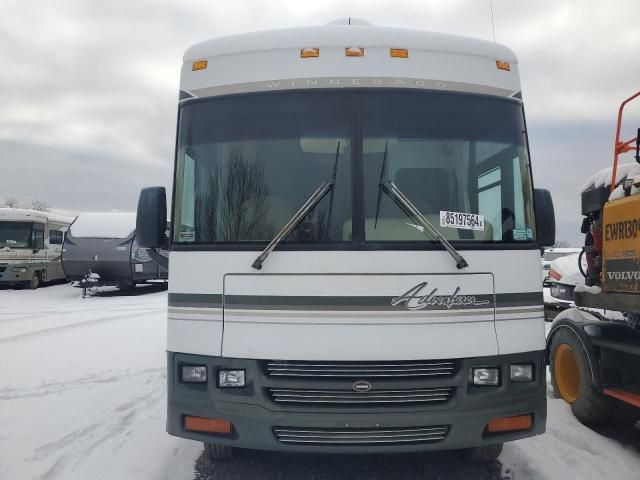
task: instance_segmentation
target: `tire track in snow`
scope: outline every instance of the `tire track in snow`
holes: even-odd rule
[[[24,311],[7,312],[6,310],[0,313],[0,324],[5,324],[20,321],[50,317],[53,315],[62,315],[75,316],[80,314],[84,315],[88,315],[95,312],[101,312],[107,310],[115,312],[123,311],[130,312],[142,312],[152,310],[158,310],[167,308],[163,305],[161,308],[154,304],[132,308],[122,307],[97,306],[93,308],[79,308],[74,311],[66,308],[55,310],[44,310],[40,311],[32,310],[28,313],[24,313]],[[2,316],[12,318],[1,318]]]
[[[42,480],[67,479],[70,473],[74,471],[88,456],[102,445],[127,433],[138,419],[163,403],[165,396],[164,387],[165,369],[154,369],[158,372],[143,384],[149,387],[148,391],[142,393],[119,404],[110,408],[111,415],[108,422],[104,422],[81,427],[73,431],[59,439],[40,446],[35,451],[30,461],[45,461],[58,453],[59,456],[48,469],[38,477]],[[109,455],[106,451],[103,455]]]
[[[15,343],[31,339],[69,331],[94,326],[101,323],[107,323],[113,321],[125,320],[134,317],[143,317],[147,315],[140,315],[141,311],[128,314],[112,315],[99,318],[93,320],[81,321],[43,329],[0,339],[0,345]],[[165,309],[165,307],[157,307],[153,308],[145,309],[145,312],[152,314]]]
[[[7,401],[41,397],[49,395],[53,395],[76,389],[99,384],[106,384],[119,382],[151,374],[156,374],[160,373],[166,378],[166,367],[160,367],[142,370],[126,374],[104,376],[90,375],[84,376],[77,379],[61,382],[54,382],[42,384],[38,386],[21,389],[16,389],[6,388],[0,391],[0,401]]]

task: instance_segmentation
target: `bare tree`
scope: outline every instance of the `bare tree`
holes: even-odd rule
[[[29,207],[33,210],[42,211],[46,211],[50,206],[47,202],[40,200],[35,200],[30,203]]]
[[[18,199],[16,197],[10,196],[5,199],[5,205],[10,208],[21,208],[22,206],[22,202]]]

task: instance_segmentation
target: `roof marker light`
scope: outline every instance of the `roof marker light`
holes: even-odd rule
[[[496,65],[497,69],[503,70],[505,71],[509,71],[511,70],[510,65],[508,62],[504,61],[496,60]]]
[[[208,61],[206,60],[199,60],[192,63],[192,71],[195,71],[202,70],[206,69],[208,65]]]
[[[360,47],[347,47],[349,48],[345,48],[345,55],[348,57],[363,57],[365,53],[365,52],[364,48]]]
[[[303,58],[310,58],[319,57],[320,53],[320,52],[319,48],[301,48],[300,51],[300,57]]]
[[[395,48],[391,48],[390,51],[390,56],[393,58],[408,58],[409,54],[408,49]]]

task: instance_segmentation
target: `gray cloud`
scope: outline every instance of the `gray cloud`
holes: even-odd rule
[[[96,1],[46,1],[24,2],[4,0],[0,15],[0,198],[11,195],[27,199],[40,198],[62,209],[133,209],[140,186],[171,183],[178,86],[182,53],[189,45],[207,38],[253,30],[318,24],[349,15],[365,18],[376,24],[426,29],[492,39],[489,1],[467,0],[356,0],[304,2],[290,0],[218,2]],[[579,187],[594,170],[610,166],[615,115],[618,103],[639,87],[640,63],[633,60],[640,38],[633,15],[635,1],[618,1],[615,6],[593,0],[550,1],[494,0],[496,38],[518,54],[528,121],[536,185],[550,188],[556,201],[559,238],[579,242]],[[629,126],[640,125],[640,108],[634,109]]]

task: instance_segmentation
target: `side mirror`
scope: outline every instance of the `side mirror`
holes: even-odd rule
[[[534,189],[534,201],[536,212],[536,222],[538,243],[543,247],[552,247],[555,243],[556,231],[555,214],[552,197],[549,191],[545,189]]]
[[[166,192],[164,187],[149,187],[141,190],[138,203],[136,223],[136,241],[140,248],[166,248],[167,244],[167,238],[165,234],[167,226],[167,217]]]

